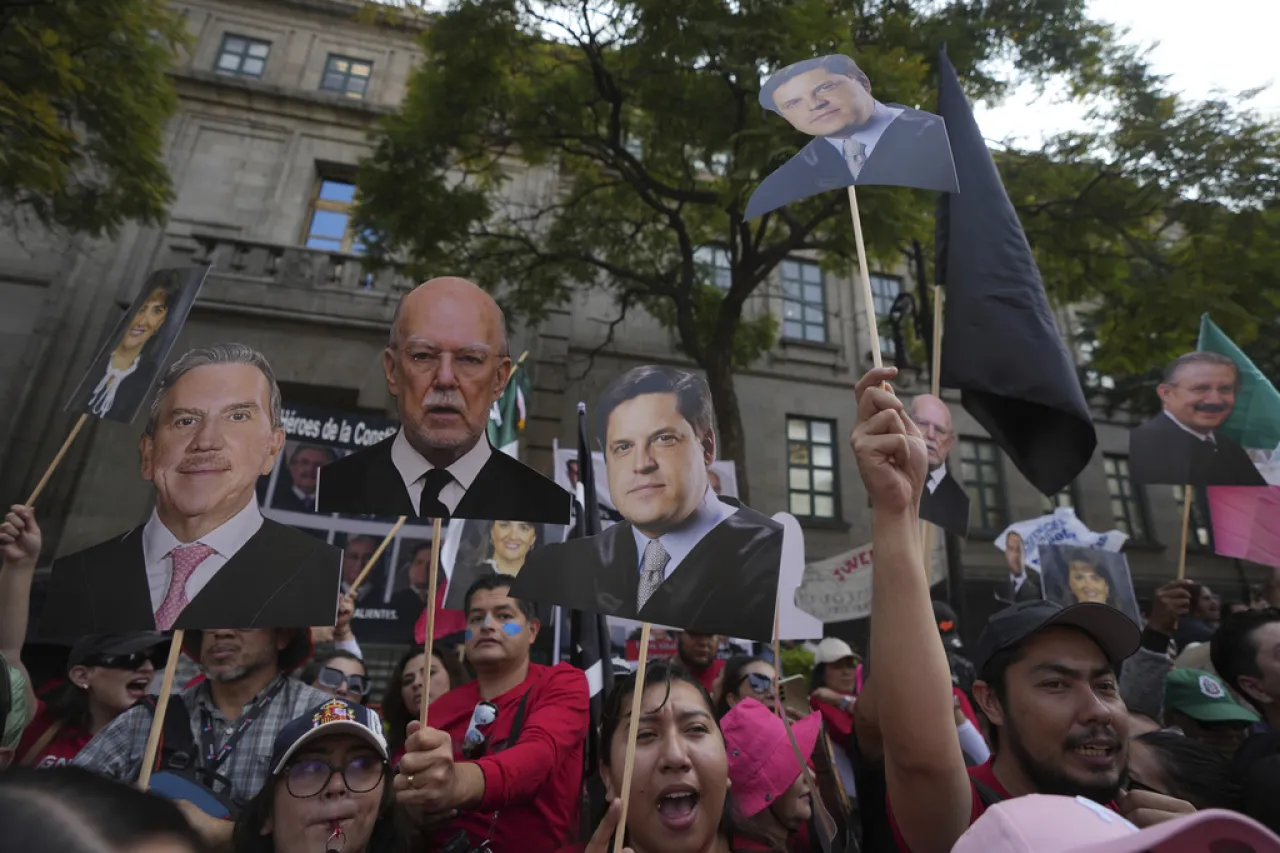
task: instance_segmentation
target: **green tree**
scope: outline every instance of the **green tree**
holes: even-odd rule
[[[0,5],[0,203],[19,214],[29,214],[45,226],[95,235],[114,233],[126,220],[159,223],[171,198],[169,176],[163,158],[163,126],[178,104],[167,72],[186,36],[182,17],[161,0],[32,0]]]
[[[1082,92],[1104,81],[1113,34],[1084,16],[1084,0],[1028,0],[974,4],[937,4],[931,0],[838,4],[823,0],[615,0],[607,16],[576,0],[458,0],[423,34],[424,61],[413,75],[401,112],[383,123],[373,154],[360,166],[357,225],[368,230],[372,256],[404,260],[421,276],[445,269],[460,271],[500,291],[508,312],[536,321],[550,306],[567,303],[583,286],[605,287],[617,299],[619,323],[629,308],[642,307],[669,327],[678,348],[704,370],[712,390],[723,455],[738,462],[740,490],[747,496],[743,427],[735,394],[734,371],[760,357],[776,339],[776,320],[751,302],[783,259],[798,252],[817,251],[828,268],[847,273],[854,257],[846,194],[828,193],[746,223],[741,216],[752,189],[806,141],[778,118],[766,115],[756,102],[762,72],[815,54],[848,53],[866,70],[879,100],[929,107],[936,101],[932,60],[941,41],[977,96],[998,95],[1013,79],[1063,77]],[[933,197],[897,187],[859,190],[868,253],[875,259],[895,259],[916,240],[931,243]],[[697,251],[702,246],[719,246],[729,258],[728,287],[715,287]],[[549,191],[514,196],[507,183],[529,166],[554,179]],[[1003,78],[989,70],[998,65],[1016,69]]]

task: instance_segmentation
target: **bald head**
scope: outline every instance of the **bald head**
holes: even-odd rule
[[[949,407],[940,398],[929,394],[915,396],[910,402],[908,413],[923,433],[928,450],[929,467],[932,471],[944,464],[955,439]]]
[[[474,283],[460,277],[446,276],[428,280],[402,296],[397,304],[393,317],[388,346],[394,349],[400,340],[402,325],[404,316],[420,310],[438,309],[442,304],[455,304],[467,310],[477,311],[486,316],[496,328],[499,336],[495,344],[498,353],[503,356],[509,355],[504,313],[491,295]]]

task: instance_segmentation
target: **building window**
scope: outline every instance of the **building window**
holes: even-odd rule
[[[888,320],[893,304],[902,291],[902,281],[901,277],[872,273],[869,277],[873,298],[873,306],[880,330],[888,331]],[[895,350],[892,335],[882,335],[880,337],[880,350],[883,355],[895,355]]]
[[[223,39],[215,66],[215,72],[222,74],[258,78],[262,76],[270,48],[270,42],[227,33]]]
[[[1213,539],[1207,492],[1204,487],[1193,489],[1191,508],[1188,524],[1187,551],[1208,552],[1213,551]],[[1173,495],[1180,512],[1183,506],[1186,486],[1172,486]]]
[[[835,421],[798,417],[787,417],[789,509],[793,516],[812,519],[839,519],[836,460],[834,440]]]
[[[1006,497],[1002,461],[998,446],[992,440],[976,438],[961,438],[958,442],[961,465],[961,478],[971,502],[970,529],[971,534],[981,536],[997,536],[1007,525]]]
[[[321,81],[320,90],[332,92],[356,99],[364,99],[371,70],[371,62],[331,54],[327,60],[324,74]]]
[[[1041,496],[1044,514],[1052,514],[1056,508],[1076,508],[1077,504],[1075,483],[1071,483],[1065,488],[1051,496]]]
[[[1129,461],[1128,456],[1104,455],[1104,466],[1113,515],[1118,528],[1136,542],[1149,541],[1149,528],[1143,493],[1133,482],[1130,475]]]
[[[694,260],[702,276],[704,282],[724,291],[730,290],[732,266],[728,251],[718,246],[707,245],[695,248]]]
[[[351,215],[356,187],[352,183],[330,179],[321,179],[304,242],[308,248],[356,254],[363,253],[364,247],[351,231]]]
[[[781,273],[783,293],[783,338],[801,341],[823,343],[827,342],[825,295],[822,271],[817,263],[806,261],[784,260],[781,265]]]

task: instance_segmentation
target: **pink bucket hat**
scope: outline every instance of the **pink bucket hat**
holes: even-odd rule
[[[750,817],[762,811],[779,798],[791,786],[803,769],[797,760],[782,720],[754,698],[745,698],[730,710],[720,721],[728,756],[728,773],[733,794],[744,818]],[[821,728],[821,715],[815,712],[790,725],[800,752],[808,759],[813,753]]]
[[[1222,810],[1200,811],[1141,830],[1115,812],[1082,797],[1028,795],[1001,802],[992,807],[965,832],[953,848],[951,853],[1202,853],[1213,850],[1229,850],[1233,853],[1280,853],[1280,838],[1255,821],[1236,813]]]

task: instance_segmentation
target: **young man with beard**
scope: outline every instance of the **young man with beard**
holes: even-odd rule
[[[1081,795],[1111,806],[1141,826],[1193,809],[1189,804],[1150,792],[1121,793],[1127,746],[1127,712],[1119,696],[1117,667],[1139,647],[1139,629],[1121,613],[1104,605],[1086,604],[1065,609],[1046,601],[1018,603],[993,617],[976,645],[974,697],[991,723],[992,760],[967,772],[957,737],[948,665],[942,644],[938,642],[923,557],[917,510],[927,474],[927,451],[922,435],[886,383],[898,373],[893,367],[869,371],[857,385],[858,421],[850,441],[873,506],[874,573],[871,650],[873,671],[893,675],[878,680],[878,718],[884,748],[889,810],[899,850],[921,853],[945,853],[993,801],[1034,793]]]
[[[718,681],[726,663],[718,656],[722,639],[721,635],[684,631],[679,634],[677,642],[677,662],[699,681],[712,697],[716,699],[718,692]]]

